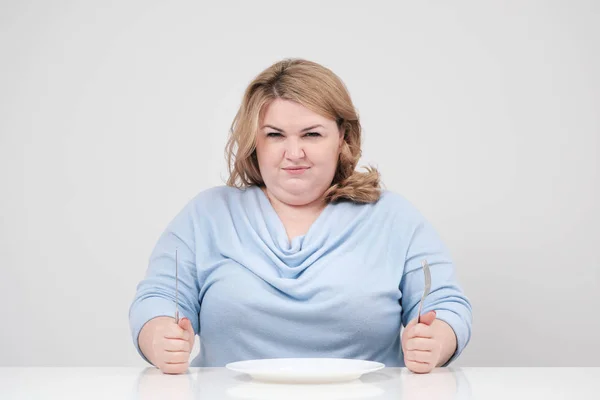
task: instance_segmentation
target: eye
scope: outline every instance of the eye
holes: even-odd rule
[[[278,132],[270,132],[265,136],[270,137],[281,137],[282,135]]]
[[[321,135],[320,133],[316,132],[309,132],[304,136],[315,137],[320,137]]]

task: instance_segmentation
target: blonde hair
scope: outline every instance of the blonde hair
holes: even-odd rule
[[[256,153],[256,138],[259,128],[260,119],[267,105],[277,98],[294,101],[325,117],[336,121],[338,128],[342,130],[344,139],[335,174],[330,187],[324,192],[324,198],[327,202],[345,200],[361,203],[372,203],[380,198],[380,174],[374,167],[366,167],[366,173],[354,170],[361,156],[361,127],[358,114],[343,82],[332,71],[317,63],[302,59],[285,59],[274,64],[259,74],[246,89],[241,105],[232,123],[229,138],[225,150],[229,173],[227,185],[242,188],[254,185],[265,186],[260,173]]]

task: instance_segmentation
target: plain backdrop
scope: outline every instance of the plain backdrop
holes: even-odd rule
[[[129,329],[128,310],[154,244],[170,219],[199,191],[224,183],[227,175],[223,153],[228,131],[247,84],[263,69],[285,57],[303,57],[330,67],[347,85],[362,121],[364,137],[362,165],[378,166],[387,189],[402,193],[432,222],[451,251],[463,289],[474,304],[473,339],[455,366],[600,366],[600,255],[599,157],[600,140],[600,3],[593,1],[248,1],[4,1],[0,3],[0,366],[144,366],[134,349]]]

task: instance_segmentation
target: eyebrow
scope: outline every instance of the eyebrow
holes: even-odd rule
[[[300,132],[305,132],[318,127],[324,128],[322,125],[318,124],[302,129],[303,130]],[[269,128],[282,132],[284,132],[285,131],[281,129],[271,125],[265,125],[260,129]]]

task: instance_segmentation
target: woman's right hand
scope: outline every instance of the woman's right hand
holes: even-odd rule
[[[142,329],[139,336],[139,345],[143,353],[153,365],[159,368],[163,373],[170,374],[180,374],[186,372],[189,366],[189,359],[195,340],[195,336],[193,328],[189,319],[182,317],[177,325],[173,317],[156,317],[146,323]]]

